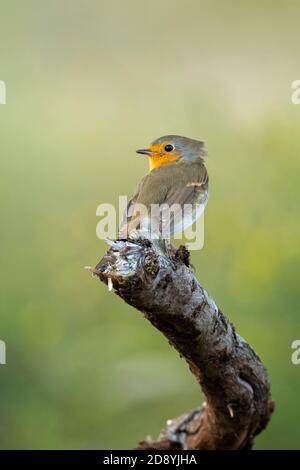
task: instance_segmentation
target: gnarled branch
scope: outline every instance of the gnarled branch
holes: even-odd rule
[[[253,349],[236,333],[234,327],[223,314],[213,300],[198,282],[189,266],[188,253],[182,246],[179,250],[162,250],[158,243],[142,240],[135,240],[111,242],[111,248],[95,268],[90,270],[104,282],[113,287],[118,295],[131,305],[140,310],[149,321],[166,336],[169,341],[187,362],[205,394],[206,400],[202,407],[168,422],[156,441],[148,440],[140,442],[138,449],[244,449],[251,448],[254,436],[264,429],[269,420],[275,404],[270,399],[270,388],[265,368]]]

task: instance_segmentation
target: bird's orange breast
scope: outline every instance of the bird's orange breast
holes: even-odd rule
[[[149,157],[149,162],[150,170],[152,170],[166,164],[172,163],[178,161],[180,157],[175,152],[171,155],[172,154],[164,155],[154,155]]]

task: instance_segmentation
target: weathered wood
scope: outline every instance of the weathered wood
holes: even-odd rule
[[[112,284],[117,294],[129,304],[140,310],[153,325],[164,334],[170,343],[185,359],[200,385],[207,400],[202,407],[176,419],[169,420],[156,441],[148,440],[140,442],[139,449],[242,449],[251,448],[254,436],[263,430],[267,424],[274,408],[274,403],[270,399],[270,388],[265,368],[253,349],[236,333],[234,327],[199,283],[190,268],[188,252],[182,247],[178,250],[166,249],[147,240],[111,241],[111,248],[95,268],[90,270],[105,283]]]

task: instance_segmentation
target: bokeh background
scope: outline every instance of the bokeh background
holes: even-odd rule
[[[300,337],[299,311],[300,239],[299,202],[300,144],[300,107],[291,103],[291,82],[300,78],[299,49],[300,1],[250,1],[92,0],[2,1],[0,5],[0,78],[7,84],[7,104],[0,106],[1,295],[0,338],[7,343],[7,366],[0,366],[0,448],[132,448],[149,433],[155,437],[166,420],[199,405],[204,400],[188,368],[157,331],[132,309],[85,272],[82,266],[99,262],[107,247],[96,238],[96,208],[101,202],[117,203],[119,194],[130,194],[147,170],[147,161],[133,152],[163,134],[175,133],[205,140],[209,151],[207,163],[211,181],[211,195],[205,218],[205,249],[191,254],[198,278],[235,325],[239,333],[250,342],[267,366],[277,407],[269,427],[256,440],[255,449],[300,448],[300,366],[291,365],[291,342]]]

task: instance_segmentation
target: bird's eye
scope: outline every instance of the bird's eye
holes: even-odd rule
[[[166,152],[170,152],[174,150],[174,146],[171,144],[167,144],[164,149],[165,149]]]

